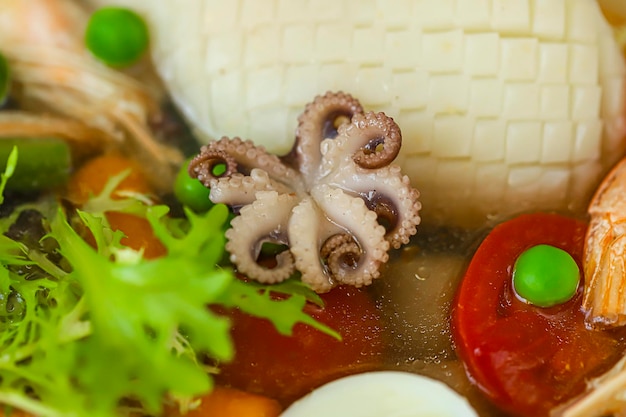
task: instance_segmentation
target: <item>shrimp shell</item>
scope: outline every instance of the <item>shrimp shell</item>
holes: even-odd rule
[[[625,254],[626,244],[626,159],[622,159],[606,177],[598,189],[589,206],[590,223],[585,240],[583,267],[586,280],[583,301],[583,308],[586,313],[586,323],[590,326],[621,326],[626,324],[626,258]]]

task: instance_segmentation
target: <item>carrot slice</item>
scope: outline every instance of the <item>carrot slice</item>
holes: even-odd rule
[[[277,401],[268,397],[231,388],[221,387],[215,387],[212,392],[201,399],[200,406],[183,414],[173,410],[165,414],[169,417],[208,417],[212,416],[229,417],[277,417],[281,413],[282,409]]]
[[[116,153],[112,153],[99,156],[88,161],[73,174],[67,186],[67,198],[79,205],[84,204],[90,196],[100,194],[111,177],[129,169],[129,174],[117,187],[112,198],[116,198],[116,192],[129,191],[145,194],[151,194],[151,188],[139,165],[132,160]],[[147,220],[132,214],[116,212],[109,212],[105,215],[112,229],[122,231],[126,236],[121,243],[135,250],[143,249],[145,258],[149,259],[161,256],[167,252],[160,240],[154,234],[152,228]],[[118,194],[117,198],[122,198]]]

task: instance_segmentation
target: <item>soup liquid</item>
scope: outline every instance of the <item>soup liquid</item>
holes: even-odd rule
[[[481,417],[503,417],[507,416],[490,403],[469,379],[462,363],[457,357],[454,349],[450,326],[450,310],[456,289],[474,252],[488,231],[470,231],[421,228],[411,245],[393,253],[381,276],[370,288],[386,322],[388,347],[384,365],[385,369],[411,372],[440,380],[467,398]]]

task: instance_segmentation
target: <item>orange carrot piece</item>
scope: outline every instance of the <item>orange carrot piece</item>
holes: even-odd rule
[[[109,224],[113,230],[121,230],[126,236],[122,238],[121,243],[135,250],[139,250],[143,249],[143,256],[147,259],[154,259],[162,256],[166,254],[166,248],[162,243],[154,234],[152,227],[149,222],[145,219],[132,214],[116,212],[108,212],[106,215]]]
[[[119,185],[116,191],[131,191],[150,195],[151,189],[147,181],[138,164],[128,158],[116,153],[110,153],[104,154],[89,160],[78,169],[72,176],[67,187],[68,198],[78,204],[82,204],[86,202],[90,195],[95,195],[100,193],[111,177],[124,171],[129,170],[129,174]]]
[[[111,177],[129,169],[129,175],[117,187],[112,197],[116,199],[116,193],[122,191],[130,191],[145,194],[151,194],[151,189],[147,180],[138,165],[130,159],[118,154],[111,153],[99,156],[88,161],[77,170],[71,177],[67,187],[67,198],[78,205],[83,204],[88,200],[89,196],[99,194]],[[125,245],[136,250],[143,249],[145,258],[151,259],[164,255],[167,250],[154,234],[152,228],[147,220],[131,214],[116,212],[108,212],[106,216],[111,227],[115,230],[120,230],[127,236],[120,241]]]
[[[215,387],[212,392],[202,398],[199,406],[185,414],[181,414],[177,411],[172,411],[166,414],[169,417],[273,417],[278,417],[283,409],[277,401],[268,397],[231,388],[221,387]]]

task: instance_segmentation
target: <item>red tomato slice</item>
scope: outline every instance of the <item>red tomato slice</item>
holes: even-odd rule
[[[343,336],[341,342],[309,326],[301,324],[296,325],[292,336],[281,336],[269,321],[235,311],[228,313],[233,321],[232,335],[236,350],[236,355],[233,361],[220,367],[220,373],[215,377],[218,383],[277,399],[286,405],[321,385],[342,376],[376,368],[382,362],[383,330],[379,313],[366,291],[350,287],[338,287],[321,296],[325,303],[324,309],[309,303],[305,309],[311,316],[335,329]]]
[[[496,227],[481,244],[471,262],[456,295],[452,317],[454,342],[470,376],[481,390],[499,407],[515,415],[531,417],[547,416],[552,408],[584,391],[586,379],[606,370],[620,358],[624,350],[623,333],[585,329],[581,308],[582,280],[575,298],[566,303],[548,308],[536,307],[522,302],[516,297],[512,288],[512,274],[514,261],[526,249],[539,244],[548,244],[567,251],[576,261],[580,269],[586,224],[578,220],[553,214],[539,213],[519,216]]]

